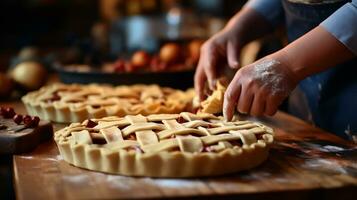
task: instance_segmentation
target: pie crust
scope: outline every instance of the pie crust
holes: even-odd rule
[[[224,94],[226,90],[226,87],[219,81],[217,81],[216,86],[216,88],[211,95],[207,97],[207,99],[201,102],[199,112],[215,114],[222,113],[222,110],[224,98]]]
[[[197,114],[183,112],[179,114],[155,114],[147,116],[139,115],[130,115],[123,117],[112,116],[99,119],[86,120],[81,123],[73,123],[55,133],[55,140],[63,159],[69,163],[82,168],[109,173],[131,176],[170,177],[194,177],[220,175],[249,169],[257,166],[267,159],[269,150],[274,138],[272,129],[257,122],[235,120],[231,122],[226,122],[220,117],[205,113]]]
[[[116,116],[135,115],[140,114],[145,115],[163,113],[167,114],[178,113],[184,111],[191,105],[194,94],[193,90],[182,91],[156,85],[139,85],[111,87],[111,86],[91,84],[92,85],[82,85],[74,84],[70,85],[60,84],[55,84],[43,87],[40,90],[28,93],[22,99],[29,114],[33,115],[37,115],[44,119],[60,123],[79,122],[91,118],[99,118],[109,116]]]

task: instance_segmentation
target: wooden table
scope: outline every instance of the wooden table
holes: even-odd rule
[[[245,199],[270,198],[299,199],[303,198],[332,199],[336,198],[343,199],[354,199],[357,194],[357,146],[350,142],[346,141],[312,126],[296,118],[280,112],[272,118],[262,119],[264,123],[274,128],[276,132],[276,141],[271,150],[269,159],[262,165],[252,170],[226,176],[196,179],[169,179],[137,178],[93,172],[72,166],[63,161],[53,141],[41,145],[33,152],[21,155],[14,156],[13,162],[14,166],[14,182],[17,199],[129,199],[152,198],[204,198],[224,198],[241,197]],[[22,104],[18,103],[9,103],[20,112],[24,112]],[[55,125],[56,130],[65,125]]]

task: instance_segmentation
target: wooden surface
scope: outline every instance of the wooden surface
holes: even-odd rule
[[[357,146],[307,124],[302,121],[283,113],[279,113],[272,118],[263,119],[264,123],[274,128],[276,133],[275,142],[271,150],[269,159],[262,165],[252,170],[224,176],[200,179],[169,179],[135,178],[89,171],[72,166],[63,161],[53,141],[41,145],[34,151],[30,153],[14,156],[14,181],[17,199],[123,199],[183,197],[207,198],[207,194],[212,198],[230,198],[237,196],[254,199],[259,198],[267,199],[276,197],[294,199],[308,198],[319,199],[332,199],[336,198],[343,199],[354,199],[357,194]],[[16,110],[20,111],[24,109],[21,104],[15,103]],[[65,125],[56,125],[57,130]]]

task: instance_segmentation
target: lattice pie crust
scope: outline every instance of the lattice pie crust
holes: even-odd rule
[[[273,129],[256,122],[246,121],[239,121],[225,122],[222,117],[218,117],[211,114],[195,114],[184,112],[179,114],[156,114],[147,116],[137,115],[130,115],[123,117],[108,117],[97,119],[86,120],[82,123],[73,123],[67,127],[55,133],[55,141],[64,160],[76,166],[96,171],[133,176],[168,177],[190,177],[219,175],[249,169],[261,164],[268,156],[269,148],[273,142]]]
[[[156,85],[143,85],[123,86],[113,87],[93,84],[91,85],[78,85],[74,84],[70,85],[58,84],[46,86],[37,91],[31,92],[24,96],[22,99],[29,114],[33,115],[37,115],[44,119],[56,122],[80,122],[89,118],[99,118],[107,116],[120,116],[141,114],[144,115],[164,113],[179,113],[185,110],[192,102],[194,94],[193,90],[183,91],[177,90]]]

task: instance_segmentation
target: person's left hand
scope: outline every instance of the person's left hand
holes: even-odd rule
[[[223,114],[227,120],[231,120],[234,114],[235,108],[237,108],[238,112],[245,114],[249,114],[253,116],[270,115],[274,115],[282,102],[296,86],[299,80],[295,74],[289,68],[288,64],[270,57],[266,57],[264,58],[244,67],[237,71],[233,79],[229,85],[224,95]]]

